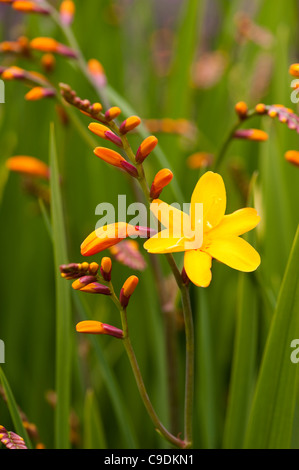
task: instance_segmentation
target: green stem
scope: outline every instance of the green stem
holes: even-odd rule
[[[235,123],[221,147],[217,157],[215,161],[214,167],[214,171],[217,171],[222,163],[226,153],[228,149],[234,138],[234,135],[237,130],[241,127],[243,123],[252,117],[256,116],[257,112],[254,110],[249,110],[246,117],[242,119],[240,119]]]
[[[194,344],[194,330],[192,312],[188,285],[183,285],[181,289],[184,318],[185,323],[186,345],[186,361],[185,384],[185,413],[184,434],[188,449],[192,446],[193,438],[193,428],[192,424],[193,420],[194,385],[194,353],[195,349]]]
[[[146,390],[134,351],[129,337],[127,320],[126,309],[122,308],[120,311],[123,331],[124,333],[124,337],[123,341],[136,381],[141,397],[149,415],[157,430],[165,439],[175,446],[181,448],[187,448],[187,443],[178,438],[173,435],[163,426],[158,417],[152,405]]]

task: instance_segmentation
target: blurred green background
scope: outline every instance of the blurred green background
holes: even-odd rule
[[[97,0],[77,1],[73,30],[86,59],[97,58],[105,69],[109,85],[120,94],[141,119],[185,118],[195,126],[189,137],[157,132],[160,146],[168,160],[184,199],[180,201],[168,187],[162,197],[168,202],[188,202],[200,173],[186,166],[186,158],[196,151],[218,152],[236,119],[234,104],[243,99],[251,109],[259,102],[270,104],[279,103],[291,108],[289,65],[298,59],[298,0],[277,1]],[[134,193],[122,174],[97,159],[72,122],[63,125],[57,114],[54,99],[26,103],[24,96],[27,90],[23,83],[5,82],[5,104],[0,104],[0,224],[1,268],[0,295],[0,337],[5,343],[6,361],[3,368],[18,404],[38,429],[41,442],[51,449],[55,444],[54,411],[46,398],[48,390],[55,390],[55,274],[52,244],[46,229],[37,199],[24,190],[20,175],[5,173],[5,160],[12,155],[31,155],[49,163],[49,124],[54,121],[67,239],[68,258],[73,262],[86,261],[80,254],[80,244],[93,229],[98,219],[94,208],[102,201],[116,204],[118,194],[126,194],[129,202],[134,202]],[[247,204],[238,188],[243,179],[247,185],[255,173],[254,201],[263,220],[255,232],[253,244],[261,254],[262,264],[258,271],[264,288],[255,287],[247,305],[257,321],[256,353],[253,378],[259,364],[273,310],[279,290],[298,222],[298,202],[299,170],[283,160],[285,151],[298,148],[298,134],[277,121],[258,117],[249,122],[249,126],[265,129],[271,137],[264,143],[237,141],[232,144],[220,169],[226,185],[228,201],[227,214]],[[75,323],[81,319],[77,306],[72,303],[71,399],[74,447],[141,448],[157,448],[168,446],[155,432],[142,404],[121,342],[109,337],[96,337],[95,342],[75,332]],[[222,446],[225,423],[241,274],[215,262],[213,266],[213,281],[208,289],[191,288],[196,334],[196,379],[194,424],[195,448]],[[130,303],[128,315],[132,341],[151,398],[163,422],[168,423],[166,364],[162,318],[150,267],[140,275],[140,283]],[[0,5],[1,40],[13,40],[20,36],[50,36],[65,44],[66,38],[50,18],[16,13],[7,5]],[[66,82],[83,98],[98,101],[98,95],[72,61],[57,56],[56,66],[50,77],[53,83]],[[120,327],[118,313],[109,299],[80,293],[78,297],[87,304],[93,318]],[[124,407],[130,431],[124,430],[121,426],[103,374],[103,367],[94,344],[99,348],[112,374]],[[27,69],[40,71],[40,54],[36,52],[34,61],[2,54],[1,65],[17,64]],[[181,327],[178,331],[178,350],[179,398],[183,405],[184,354],[184,334]],[[113,279],[117,292],[133,270],[114,262]],[[149,182],[163,165],[156,152],[145,163]],[[6,405],[0,400],[0,422],[8,429],[14,429]],[[129,137],[133,148],[137,150],[141,138],[137,133]],[[77,117],[86,128],[91,120],[78,112]],[[97,255],[92,260],[100,262],[101,256]],[[182,421],[182,405],[179,412]]]

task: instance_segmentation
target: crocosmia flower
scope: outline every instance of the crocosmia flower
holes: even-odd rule
[[[155,204],[160,201],[154,200],[151,208],[158,219],[166,228],[145,242],[144,247],[149,253],[159,253],[184,252],[184,268],[189,279],[197,286],[206,287],[210,284],[212,276],[211,269],[213,258],[239,271],[248,272],[256,270],[260,264],[260,256],[254,248],[239,236],[255,228],[261,219],[254,208],[244,208],[236,211],[229,215],[225,215],[226,205],[226,191],[222,177],[218,174],[209,171],[200,178],[192,194],[189,214],[177,209],[173,210],[167,203]],[[199,245],[194,247],[190,243],[191,237],[194,232],[202,232]],[[195,210],[197,204],[203,204],[200,218]],[[189,227],[189,230],[182,231],[182,227]]]

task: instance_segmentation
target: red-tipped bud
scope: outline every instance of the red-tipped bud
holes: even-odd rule
[[[87,285],[97,281],[97,278],[94,276],[83,276],[76,280],[72,283],[72,288],[75,290],[80,290]]]
[[[108,287],[101,284],[97,282],[93,282],[81,288],[80,291],[88,293],[106,295],[111,295],[110,289]]]
[[[44,14],[46,15],[50,13],[49,9],[41,7],[35,2],[31,1],[21,1],[17,0],[13,2],[12,7],[16,10],[25,13],[35,13]]]
[[[285,153],[285,159],[290,163],[294,165],[299,167],[299,151],[291,150],[290,150]]]
[[[61,22],[65,25],[71,25],[73,21],[75,12],[75,5],[73,1],[69,0],[63,0],[60,6],[60,16]]]
[[[121,113],[121,109],[118,107],[112,107],[105,112],[105,117],[107,121],[110,121],[116,119]]]
[[[137,276],[133,275],[132,274],[125,282],[120,292],[120,297],[119,299],[122,306],[122,307],[126,308],[129,302],[129,300],[131,296],[135,290],[138,284],[139,280]]]
[[[173,177],[173,173],[168,169],[161,169],[156,175],[152,184],[150,191],[150,196],[153,200],[154,199],[158,198],[162,191],[164,187],[168,185],[171,181]]]
[[[112,336],[121,339],[123,338],[123,331],[115,327],[101,322],[95,321],[81,321],[83,322],[79,322],[76,326],[76,331],[80,333],[95,334],[102,334]]]
[[[137,127],[141,122],[141,119],[137,116],[131,116],[121,123],[120,127],[119,129],[121,134],[125,134],[130,131],[131,131]]]
[[[257,141],[266,141],[268,138],[268,134],[265,132],[259,129],[247,129],[243,130],[237,130],[234,135],[234,138],[244,139],[248,140]]]
[[[40,100],[44,98],[51,97],[55,96],[55,92],[53,89],[49,88],[38,87],[34,87],[25,95],[25,99],[28,101],[35,101]]]
[[[94,81],[99,87],[103,87],[105,86],[107,82],[105,72],[103,67],[101,63],[96,59],[90,59],[88,62],[88,69]]]
[[[102,258],[100,270],[101,274],[105,281],[110,282],[111,280],[112,262],[110,258],[109,257],[106,257]]]
[[[120,138],[120,137],[115,134],[107,127],[102,124],[98,123],[90,123],[88,127],[90,131],[99,136],[114,143],[115,144],[120,147],[122,147],[122,142]]]
[[[141,143],[137,151],[136,156],[136,162],[141,163],[145,160],[145,159],[154,149],[158,143],[158,139],[154,136],[149,136]]]

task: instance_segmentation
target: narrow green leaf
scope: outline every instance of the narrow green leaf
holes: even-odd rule
[[[8,408],[15,428],[15,432],[21,436],[24,440],[28,448],[31,448],[31,443],[26,430],[23,425],[19,410],[10,386],[1,366],[0,368],[0,380],[6,396]]]
[[[245,440],[245,448],[289,448],[291,444],[292,433],[299,374],[298,365],[292,363],[290,356],[292,351],[290,347],[292,340],[299,338],[299,273],[298,269],[299,249],[299,227],[298,227],[280,291],[276,308],[265,348],[257,385],[250,415],[247,433]]]
[[[50,162],[51,178],[50,182],[51,194],[51,212],[53,239],[56,292],[56,382],[57,404],[55,410],[55,444],[57,448],[69,448],[70,444],[69,439],[70,388],[71,374],[71,344],[70,337],[71,327],[70,323],[71,317],[71,306],[69,284],[65,282],[60,275],[59,266],[67,262],[67,252],[63,212],[60,188],[60,183],[57,159],[55,138],[53,125],[51,126],[50,137]]]
[[[91,390],[87,390],[85,398],[84,411],[84,449],[106,449],[107,445],[104,431],[99,408],[93,391]]]
[[[235,449],[243,447],[244,438],[250,409],[254,385],[257,341],[257,303],[255,293],[254,285],[248,274],[241,273],[238,293],[237,320],[235,341],[232,370],[227,413],[225,425],[223,447]]]

